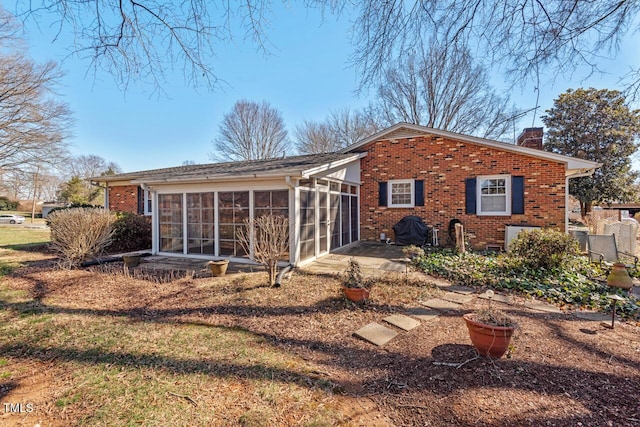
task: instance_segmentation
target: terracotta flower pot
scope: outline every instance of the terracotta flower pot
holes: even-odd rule
[[[122,258],[126,267],[137,267],[140,261],[140,255],[123,255]]]
[[[633,280],[629,275],[627,271],[624,263],[614,263],[611,271],[607,279],[607,283],[609,286],[623,289],[628,290],[632,288],[633,284]]]
[[[359,302],[368,299],[370,292],[370,290],[363,288],[353,288],[343,287],[343,291],[346,297],[350,300],[354,302]]]
[[[207,263],[213,276],[216,277],[220,277],[225,275],[229,262],[229,260],[219,260],[217,261],[210,261]]]
[[[495,359],[502,357],[508,349],[515,326],[497,326],[485,324],[474,320],[472,312],[462,316],[469,331],[470,339],[481,356],[488,356]]]

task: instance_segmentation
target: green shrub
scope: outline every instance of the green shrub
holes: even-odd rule
[[[79,266],[84,261],[99,256],[110,243],[113,233],[113,224],[116,218],[113,214],[102,208],[74,208],[53,212],[48,216],[51,233],[51,248],[61,256],[60,264],[64,267],[70,268]]]
[[[536,229],[532,230],[525,230],[519,233],[517,237],[510,243],[509,254],[519,258],[526,265],[532,268],[538,268],[553,269],[559,267],[564,262],[570,258],[580,254],[579,244],[577,240],[568,234],[558,231],[550,229]]]
[[[112,241],[107,250],[109,253],[127,252],[147,249],[151,249],[151,225],[150,218],[145,216],[126,212],[120,212],[116,214],[116,220],[113,226],[114,230]]]
[[[4,196],[0,196],[0,211],[3,210],[14,211],[18,209],[19,203],[18,201],[13,201],[8,198],[8,197]]]
[[[640,312],[637,298],[625,294],[620,290],[614,291],[603,281],[596,281],[591,278],[601,275],[598,267],[583,256],[570,257],[557,269],[545,269],[533,268],[523,263],[521,259],[507,254],[488,253],[484,254],[469,252],[459,254],[453,250],[433,251],[420,257],[416,265],[425,273],[444,278],[452,282],[478,288],[488,288],[510,292],[518,292],[525,295],[546,300],[567,308],[586,308],[607,311],[611,310],[611,301],[607,298],[607,294],[618,293],[627,299],[620,306],[619,313],[626,317],[637,317]]]

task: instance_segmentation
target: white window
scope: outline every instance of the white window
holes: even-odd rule
[[[389,182],[388,201],[388,207],[414,207],[414,180],[394,180]]]
[[[511,179],[510,175],[497,175],[495,176],[479,176],[477,182],[477,215],[511,215]]]
[[[152,195],[151,191],[147,190],[144,190],[144,215],[151,215],[152,213]]]

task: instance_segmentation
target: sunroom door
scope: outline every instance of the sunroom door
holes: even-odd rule
[[[319,255],[327,253],[329,250],[329,234],[330,236],[329,227],[330,224],[329,219],[329,195],[328,188],[323,188],[319,186],[318,189],[318,193],[319,237],[319,248],[318,246]]]

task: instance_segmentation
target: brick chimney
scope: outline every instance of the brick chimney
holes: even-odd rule
[[[525,128],[522,133],[518,136],[517,140],[516,145],[531,148],[542,150],[543,148],[543,127],[536,127],[534,128]]]

